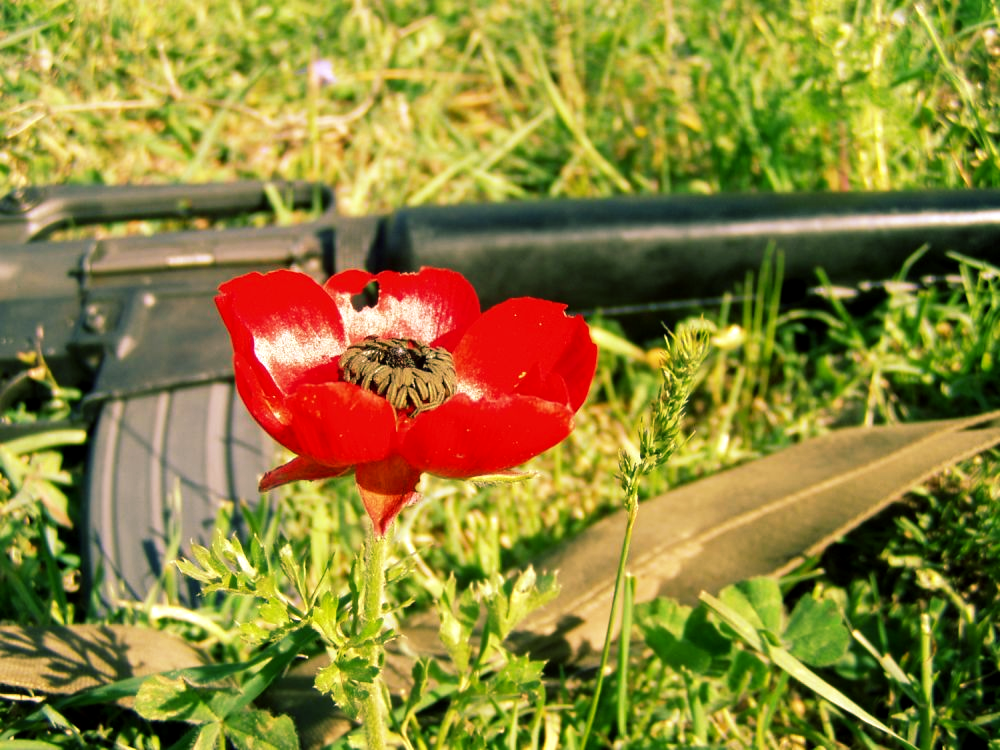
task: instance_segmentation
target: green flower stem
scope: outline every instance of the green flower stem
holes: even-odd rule
[[[385,584],[385,562],[388,543],[387,535],[381,535],[372,527],[366,545],[364,580],[364,589],[362,596],[359,629],[363,631],[381,619]],[[378,668],[379,672],[368,688],[368,694],[363,703],[363,716],[368,750],[384,750],[387,746],[387,725],[388,711],[385,701],[385,687],[381,672],[381,668],[384,661],[384,648],[380,645],[374,644],[368,647],[366,656],[369,664]]]

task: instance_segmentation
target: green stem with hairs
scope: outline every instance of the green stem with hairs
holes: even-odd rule
[[[362,595],[359,629],[363,631],[381,619],[385,585],[385,563],[388,540],[386,535],[380,534],[372,527],[367,541],[365,552],[364,588]],[[368,694],[363,703],[362,715],[368,750],[384,750],[387,746],[387,727],[388,711],[385,701],[386,692],[381,670],[384,659],[384,650],[381,645],[374,643],[366,649],[367,662],[379,670],[371,684],[367,686]]]

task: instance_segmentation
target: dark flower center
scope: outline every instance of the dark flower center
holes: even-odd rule
[[[390,339],[371,336],[348,347],[340,357],[339,366],[343,380],[357,385],[384,397],[395,409],[407,412],[412,416],[436,408],[455,393],[456,375],[452,356],[446,349],[427,346],[409,339]]]

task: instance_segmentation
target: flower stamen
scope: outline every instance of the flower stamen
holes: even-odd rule
[[[342,379],[386,398],[395,409],[406,412],[412,417],[439,406],[455,393],[456,381],[455,366],[451,355],[446,349],[427,346],[411,339],[369,337],[346,348],[340,358],[339,365]]]

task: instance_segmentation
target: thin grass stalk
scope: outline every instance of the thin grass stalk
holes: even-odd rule
[[[933,746],[933,724],[934,702],[933,694],[934,680],[932,645],[932,626],[930,615],[925,612],[920,615],[921,696],[920,713],[919,746],[921,750],[930,750]]]
[[[39,507],[41,521],[39,532],[40,543],[38,547],[40,556],[43,562],[51,593],[49,608],[50,616],[54,615],[59,619],[59,624],[66,625],[72,621],[72,612],[66,597],[55,552],[55,543],[56,529],[46,522],[43,509]]]
[[[628,730],[629,692],[628,688],[630,635],[632,630],[634,598],[637,580],[632,574],[626,574],[620,632],[621,636],[618,657],[617,712],[617,729],[620,737],[628,737]]]
[[[700,691],[700,686],[695,683],[694,675],[688,670],[683,669],[683,678],[688,705],[692,721],[692,731],[694,735],[694,742],[699,745],[708,745],[708,724],[704,704]]]
[[[584,731],[580,744],[581,750],[586,750],[596,715],[602,689],[605,671],[609,660],[611,646],[614,630],[614,624],[618,617],[621,595],[626,575],[626,566],[635,522],[638,510],[638,502],[628,504],[625,533],[618,565],[609,619],[599,667],[597,672],[594,693],[589,707]]]
[[[767,735],[779,702],[786,693],[789,677],[787,671],[781,670],[778,674],[777,679],[759,710],[756,724],[755,747],[760,748],[770,747],[771,743],[767,742]]]

